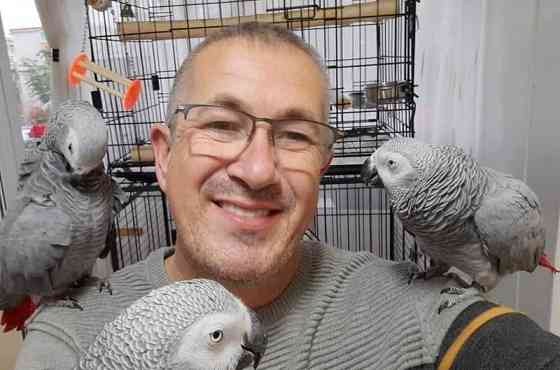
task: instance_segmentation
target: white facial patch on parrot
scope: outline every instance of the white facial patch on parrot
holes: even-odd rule
[[[88,173],[99,166],[102,162],[102,159],[104,155],[104,151],[96,150],[97,148],[82,147],[83,139],[84,139],[79,132],[72,128],[69,128],[65,141],[61,145],[60,150],[71,168],[72,172],[79,175],[83,175]],[[102,142],[103,145],[101,149],[104,148],[104,142]],[[96,151],[100,153],[93,153]]]
[[[207,314],[191,325],[184,334],[178,345],[174,357],[170,360],[169,367],[174,368],[182,364],[189,364],[188,368],[201,370],[210,368],[229,369],[235,369],[237,362],[243,351],[244,337],[251,335],[251,318],[246,309],[233,312]]]
[[[93,169],[88,166],[84,166],[86,163],[81,163],[80,159],[80,138],[77,132],[73,129],[69,127],[65,140],[61,144],[60,150],[71,168],[72,172],[81,175],[86,173]]]
[[[417,172],[408,159],[399,153],[386,151],[377,151],[375,162],[378,175],[381,178],[386,189],[409,189],[415,182],[417,178]]]

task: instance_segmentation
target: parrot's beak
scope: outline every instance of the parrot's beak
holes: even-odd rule
[[[372,155],[365,161],[362,167],[361,174],[362,181],[367,185],[382,186],[384,185],[381,179],[378,175],[374,155]]]
[[[239,363],[238,367],[236,368],[237,370],[244,369],[249,365],[252,364],[253,368],[257,369],[258,366],[262,357],[262,355],[259,351],[254,348],[250,346],[244,345],[241,346],[245,352],[242,359]]]
[[[256,370],[264,354],[266,346],[266,337],[263,331],[259,330],[255,334],[253,340],[250,342],[245,334],[244,338],[244,342],[241,346],[244,352],[242,359],[239,362],[236,370],[244,369],[248,366],[252,364],[253,368]]]

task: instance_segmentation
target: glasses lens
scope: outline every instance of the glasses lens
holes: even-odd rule
[[[249,117],[241,113],[225,108],[213,106],[197,106],[191,108],[187,113],[186,118],[192,130],[190,139],[191,143],[191,152],[195,155],[202,155],[213,156],[225,159],[231,159],[238,155],[244,148],[251,131],[252,123]]]
[[[309,121],[285,120],[287,121],[282,121],[274,127],[274,137],[276,146],[283,149],[295,151],[305,150],[310,147],[315,146],[329,148],[334,141],[334,133],[330,128]]]
[[[185,117],[188,122],[189,132],[190,150],[193,155],[203,155],[228,160],[234,159],[244,151],[248,144],[253,128],[253,119],[248,115],[238,111],[218,106],[194,106],[189,109]],[[299,170],[310,170],[323,167],[330,156],[329,150],[335,138],[334,132],[328,127],[313,122],[302,120],[278,120],[271,125],[271,134],[273,138],[275,155],[281,167]]]
[[[283,167],[295,169],[304,169],[308,167],[321,168],[329,157],[329,150],[330,146],[334,140],[334,133],[327,127],[308,121],[284,120],[277,123],[273,128],[275,145],[278,158]]]

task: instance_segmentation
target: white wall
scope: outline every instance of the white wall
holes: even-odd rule
[[[8,52],[1,20],[0,17],[0,117],[3,117],[0,121],[0,171],[5,188],[8,207],[14,202],[16,193],[17,183],[17,172],[16,161],[21,158],[23,150],[23,143],[20,129],[21,125],[21,118],[16,110],[18,105],[18,98],[14,86],[14,82],[9,64]]]
[[[555,0],[526,1],[514,0],[432,0],[421,2],[419,6],[420,29],[418,34],[417,57],[418,109],[416,119],[417,137],[429,142],[455,144],[463,147],[483,164],[511,174],[526,181],[541,199],[547,230],[547,253],[555,258],[560,192],[560,127],[557,115],[560,56],[557,39],[560,34],[560,3]],[[560,333],[560,320],[551,313],[551,303],[560,300],[559,288],[553,289],[553,277],[545,272],[539,271],[532,274],[520,273],[505,279],[494,292],[494,298],[527,313],[544,327]]]

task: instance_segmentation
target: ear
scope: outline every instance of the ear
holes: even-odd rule
[[[150,131],[150,136],[154,155],[156,175],[159,185],[163,192],[166,192],[167,186],[167,173],[169,161],[171,145],[171,134],[169,129],[167,126],[160,124],[155,124]]]
[[[333,159],[333,154],[331,151],[329,158],[325,163],[321,169],[320,172],[320,176],[322,176],[326,171],[330,165]]]

